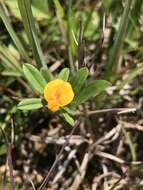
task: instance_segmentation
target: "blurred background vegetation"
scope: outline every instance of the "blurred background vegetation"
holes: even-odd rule
[[[54,161],[60,146],[56,141],[47,143],[39,140],[49,137],[56,139],[69,135],[71,128],[56,114],[52,114],[42,109],[38,111],[24,112],[17,110],[17,103],[23,98],[36,96],[25,80],[22,70],[23,63],[32,63],[38,67],[47,66],[52,73],[57,74],[63,67],[69,67],[72,73],[86,64],[90,72],[89,81],[95,79],[105,79],[111,82],[112,86],[104,93],[79,107],[79,110],[90,112],[88,114],[76,116],[81,119],[81,123],[75,134],[84,140],[80,143],[73,143],[73,145],[69,145],[69,150],[66,149],[61,160],[64,164],[66,160],[69,160],[68,156],[74,149],[75,155],[66,166],[61,178],[55,177],[59,170],[58,167],[49,182],[49,189],[94,189],[143,189],[143,170],[142,163],[143,159],[142,138],[143,126],[142,113],[143,75],[142,76],[143,65],[143,0],[75,0],[50,0],[0,0],[0,112],[0,125],[8,139],[12,144],[12,155],[14,171],[15,189],[32,189],[29,179],[38,187],[44,177]],[[4,180],[7,152],[7,147],[2,133],[0,133],[0,171],[1,183],[7,184],[9,190],[9,176]],[[133,108],[137,110],[135,113],[127,113],[119,115],[112,110],[102,113],[91,113],[96,110],[113,108]],[[87,152],[90,154],[85,170],[78,186],[74,186],[74,180],[78,176],[78,171]],[[32,18],[30,2],[31,2],[33,16]],[[59,167],[64,167],[60,161]]]

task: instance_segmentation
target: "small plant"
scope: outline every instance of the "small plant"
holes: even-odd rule
[[[87,67],[84,67],[78,70],[74,76],[70,77],[70,70],[67,68],[62,69],[60,73],[56,76],[53,76],[50,72],[49,73],[47,68],[43,68],[39,71],[37,68],[30,64],[25,64],[23,67],[24,76],[25,76],[32,88],[35,92],[37,94],[38,92],[38,98],[27,98],[22,100],[18,105],[18,109],[23,110],[32,110],[41,108],[45,105],[50,111],[54,112],[59,111],[60,113],[70,125],[74,126],[74,120],[72,117],[78,105],[82,104],[83,103],[89,99],[99,94],[105,90],[110,84],[110,83],[104,80],[95,80],[90,83],[87,82],[88,72],[88,71]]]

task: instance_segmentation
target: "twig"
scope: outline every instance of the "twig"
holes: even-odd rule
[[[77,190],[79,187],[81,183],[84,178],[86,171],[87,165],[88,163],[89,153],[85,153],[83,160],[79,169],[80,174],[79,172],[75,179],[73,183],[69,189],[70,190]]]
[[[56,175],[52,183],[53,184],[57,183],[57,182],[62,176],[64,172],[65,172],[68,165],[73,158],[74,158],[77,151],[75,148],[74,150],[72,150],[68,156],[68,157],[62,165],[62,167]]]
[[[48,173],[42,183],[38,189],[39,190],[44,190],[52,173],[57,165],[63,152],[65,148],[68,144],[70,139],[78,125],[79,125],[79,121],[77,121],[70,134],[68,138],[67,139],[67,140],[61,149],[58,155],[57,156],[57,157],[54,162]]]
[[[134,123],[135,124],[123,121],[120,121],[120,123],[124,126],[122,127],[129,129],[127,128],[132,129],[136,129],[143,132],[143,126],[141,125],[136,124]]]
[[[13,171],[12,156],[11,154],[12,150],[12,145],[9,141],[6,135],[4,130],[0,127],[1,132],[5,140],[5,142],[7,146],[7,161],[9,169],[10,175],[10,186],[11,190],[14,190],[14,180]]]
[[[32,180],[27,178],[27,177],[26,175],[27,180],[31,183],[33,190],[37,190],[36,189]]]
[[[115,189],[119,184],[122,179],[125,178],[126,174],[128,170],[128,168],[124,173],[112,186],[109,190],[115,190]]]
[[[31,136],[27,138],[30,139],[32,141],[39,142],[39,143],[54,144],[59,145],[61,146],[66,143],[66,142],[69,137],[69,135],[67,136],[63,136],[59,138],[49,137],[44,138],[46,139],[41,139],[40,137],[35,135],[31,135]],[[72,135],[72,137],[70,137],[69,142],[70,145],[74,145],[78,146],[83,143],[86,142],[88,142],[88,140],[83,137],[79,135]]]
[[[116,127],[112,129],[106,134],[98,140],[96,140],[98,141],[94,143],[97,145],[102,144],[107,144],[115,140],[115,138],[116,140],[119,135],[121,130],[121,126],[119,125],[116,126]]]
[[[102,168],[104,176],[105,175],[108,173],[108,169],[106,165],[102,163]],[[103,185],[104,189],[109,189],[108,182],[107,181],[107,177],[105,177],[104,180]]]
[[[136,108],[110,108],[108,109],[103,109],[99,110],[87,111],[87,114],[90,115],[99,114],[111,112],[113,113],[117,113],[119,115],[123,114],[132,113],[136,112]],[[75,116],[76,115],[84,115],[84,113],[82,112],[76,112]]]
[[[138,165],[143,163],[141,161],[137,161],[129,162],[115,156],[111,154],[104,152],[98,151],[97,150],[96,155],[109,159],[114,161],[120,164],[133,165]]]
[[[11,143],[8,143],[8,147],[7,160],[9,168],[10,176],[10,184],[11,190],[14,190],[14,181],[13,170],[12,157],[11,153],[12,151],[12,147]]]
[[[104,174],[106,173],[99,175],[101,176],[97,176],[93,179],[92,190],[98,189],[97,188],[97,187],[101,180],[107,177],[113,176],[117,178],[120,178],[120,176],[114,172],[107,172],[109,173]]]

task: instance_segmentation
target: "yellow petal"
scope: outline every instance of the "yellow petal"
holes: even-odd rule
[[[61,107],[65,106],[70,103],[73,99],[74,98],[74,94],[71,86],[70,83],[66,82],[65,81],[61,89],[60,90],[61,96],[59,98],[59,103]]]
[[[59,104],[57,102],[53,101],[49,101],[48,103],[48,107],[50,110],[54,112],[59,110]]]
[[[48,101],[52,99],[55,99],[56,92],[59,88],[64,82],[63,80],[59,79],[55,79],[55,80],[48,82],[44,89],[44,98]]]
[[[67,105],[73,100],[74,96],[74,92],[73,92],[71,84],[68,82],[66,82],[60,79],[56,79],[52,81],[48,82],[44,89],[44,97],[48,103],[48,108],[53,111],[57,111],[60,107],[63,107]]]

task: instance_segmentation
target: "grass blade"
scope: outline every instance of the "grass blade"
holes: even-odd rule
[[[131,153],[132,159],[132,161],[136,161],[137,160],[136,155],[135,145],[134,144],[129,134],[126,130],[124,126],[125,125],[121,123],[122,130],[124,135],[126,139]]]
[[[37,35],[36,26],[35,28],[34,20],[31,8],[31,4],[29,0],[18,0],[18,4],[22,18],[25,29],[29,40],[29,42],[32,48],[34,58],[35,58],[37,65],[39,68],[43,66],[43,67],[47,67],[45,63],[44,58],[40,45]]]
[[[64,42],[67,44],[67,40],[66,27],[64,21],[65,23],[64,18],[65,15],[64,10],[59,1],[60,0],[54,0],[54,3],[57,17],[59,24],[59,28],[60,26],[61,33],[63,37]]]
[[[126,34],[129,21],[129,18],[131,10],[132,0],[127,0],[126,5],[124,10],[123,15],[121,19],[118,31],[115,37],[115,41],[113,46],[111,50],[110,51],[109,56],[109,60],[107,66],[106,75],[106,79],[110,79],[110,80],[114,79],[116,70],[120,56],[122,47],[125,39],[125,36]]]
[[[20,64],[12,54],[7,47],[3,46],[0,46],[0,57],[3,62],[0,63],[4,66],[4,68],[7,70],[13,72],[19,73],[19,75],[23,75],[23,72]],[[3,63],[4,61],[4,65]]]
[[[27,54],[27,53],[24,48],[22,44],[17,36],[17,35],[13,29],[10,22],[8,17],[6,16],[0,4],[0,16],[4,24],[12,39],[15,45],[24,59],[27,61],[30,61],[30,59]]]
[[[75,21],[72,15],[72,2],[73,4],[72,0],[69,0],[68,9],[67,17],[68,15],[67,22],[67,31],[68,47],[67,46],[68,52],[69,61],[70,65],[71,71],[72,76],[74,74],[76,69],[75,70],[74,59],[76,54],[76,50],[77,48],[75,43],[73,39],[73,36],[72,31],[75,32],[76,26]]]
[[[84,47],[83,34],[84,30],[82,22],[80,22],[80,28],[78,42],[78,67],[81,68],[84,64]]]

